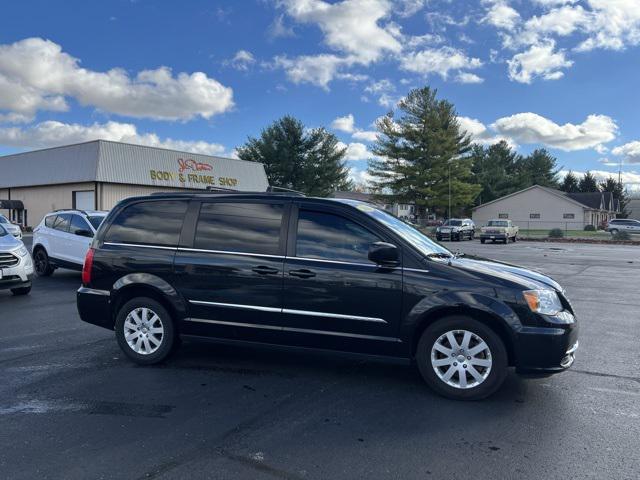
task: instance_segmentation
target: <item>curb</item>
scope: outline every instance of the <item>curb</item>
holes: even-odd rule
[[[640,241],[632,240],[617,241],[613,240],[590,239],[584,238],[549,238],[521,237],[519,235],[518,241],[544,242],[563,243],[576,243],[591,244],[614,245],[623,245],[640,246]]]

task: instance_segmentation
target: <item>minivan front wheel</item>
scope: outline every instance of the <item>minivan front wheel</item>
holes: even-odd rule
[[[115,327],[117,340],[120,347],[127,356],[136,363],[143,365],[151,365],[162,361],[171,353],[175,340],[175,333],[172,318],[166,309],[158,302],[150,298],[138,297],[129,301],[122,306],[117,315]]]
[[[506,377],[508,364],[506,349],[500,337],[491,329],[481,322],[466,316],[450,316],[437,321],[426,329],[419,340],[416,358],[421,375],[429,386],[438,393],[448,398],[464,400],[479,400],[492,394],[500,387]]]

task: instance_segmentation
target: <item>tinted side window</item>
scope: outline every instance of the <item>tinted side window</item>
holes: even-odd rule
[[[45,226],[49,228],[53,228],[57,217],[56,215],[52,215],[45,218]]]
[[[53,226],[54,229],[65,232],[68,232],[72,214],[61,214],[56,217],[56,220]]]
[[[104,238],[105,242],[155,245],[162,246],[178,246],[184,216],[186,213],[188,202],[181,200],[168,200],[166,201],[147,201],[133,204],[127,207],[117,215],[110,226]]]
[[[91,232],[90,227],[84,219],[78,215],[72,215],[71,223],[70,224],[69,233],[75,234],[79,230],[85,230]]]
[[[280,244],[281,226],[283,214],[283,204],[237,203],[216,203],[202,203],[195,237],[194,248],[212,250],[266,254],[276,255],[280,253]]]
[[[368,258],[369,244],[380,241],[378,237],[363,227],[352,221],[340,216],[328,213],[300,210],[298,220],[296,256],[302,257],[360,263],[371,263]]]

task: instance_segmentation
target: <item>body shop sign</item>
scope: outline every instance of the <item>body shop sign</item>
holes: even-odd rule
[[[187,159],[179,158],[177,161],[177,171],[153,170],[149,171],[151,180],[163,182],[174,182],[194,184],[205,186],[211,186],[234,187],[238,185],[238,179],[229,177],[215,177],[212,165],[208,163],[198,162],[192,159]]]

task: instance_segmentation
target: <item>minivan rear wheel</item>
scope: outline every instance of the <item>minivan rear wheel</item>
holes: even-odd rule
[[[505,347],[499,336],[490,328],[481,322],[470,317],[457,315],[443,318],[430,325],[423,333],[419,341],[416,354],[416,360],[420,373],[428,385],[439,394],[449,398],[463,400],[479,400],[493,394],[503,383],[507,373],[508,361]]]
[[[176,340],[173,321],[169,313],[160,303],[153,299],[144,297],[137,297],[124,304],[120,309],[117,315],[115,326],[117,340],[120,347],[127,356],[136,363],[143,365],[149,365],[161,362],[171,353]]]

